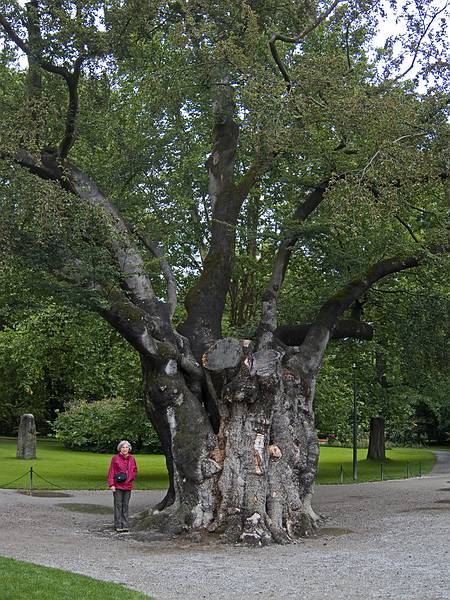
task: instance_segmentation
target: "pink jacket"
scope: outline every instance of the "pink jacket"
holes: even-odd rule
[[[137,465],[134,457],[129,453],[126,459],[120,452],[114,456],[112,458],[108,473],[108,487],[114,486],[118,489],[125,490],[133,490],[133,481],[135,480],[137,473]],[[118,473],[124,473],[127,472],[127,478],[125,482],[121,483],[115,482],[114,475]],[[127,464],[128,466],[128,472],[127,469]]]

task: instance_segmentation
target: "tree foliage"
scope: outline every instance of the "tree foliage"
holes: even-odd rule
[[[64,445],[71,448],[99,452],[115,452],[118,440],[125,439],[131,442],[134,450],[155,453],[161,453],[160,444],[151,423],[146,419],[143,405],[141,399],[106,398],[88,403],[86,401],[74,402],[67,406],[65,411],[60,413],[53,424],[53,429],[56,439],[60,440]]]
[[[0,369],[1,377],[0,398],[0,411],[1,433],[10,434],[17,430],[21,414],[31,411],[35,416],[41,434],[50,431],[48,423],[71,402],[98,400],[105,397],[126,397],[133,399],[140,397],[140,385],[139,366],[135,355],[117,334],[92,314],[41,299],[41,306],[32,305],[19,311],[17,306],[13,311],[10,304],[3,304],[3,329],[0,333]]]

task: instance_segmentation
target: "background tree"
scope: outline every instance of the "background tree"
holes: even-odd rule
[[[395,55],[393,39],[374,56],[369,45],[380,13],[376,3],[242,2],[99,2],[49,2],[34,0],[24,8],[3,1],[0,19],[6,43],[1,64],[3,125],[1,142],[2,260],[7,263],[12,256],[62,293],[76,290],[81,301],[108,321],[138,352],[143,372],[145,406],[165,452],[171,485],[159,509],[170,509],[144,519],[144,526],[158,521],[178,531],[199,527],[253,543],[291,540],[313,526],[315,519],[310,503],[318,456],[313,409],[314,391],[324,354],[330,338],[371,338],[372,327],[358,318],[357,302],[377,283],[413,268],[426,275],[428,263],[447,265],[435,257],[446,250],[448,239],[445,198],[447,123],[442,64],[446,27],[434,27],[446,7],[419,3],[405,17],[408,26],[402,40],[404,53],[412,52],[409,66]],[[417,94],[414,81],[402,83],[413,65],[432,82],[428,96]],[[424,212],[432,209],[437,218],[425,223],[411,222],[413,200]],[[251,317],[257,328],[241,340],[227,335]],[[291,323],[289,306],[301,303],[302,324]],[[17,68],[17,51],[29,57],[28,74]],[[252,284],[255,273],[267,279],[263,286]],[[177,303],[177,294],[184,296],[184,308]]]
[[[71,403],[97,400],[107,397],[118,397],[134,399],[141,397],[139,360],[119,335],[90,313],[58,304],[48,300],[39,307],[35,305],[7,314],[3,304],[4,325],[0,335],[0,433],[4,435],[16,434],[21,414],[28,411],[35,415],[38,430],[40,434],[50,433],[50,422]]]

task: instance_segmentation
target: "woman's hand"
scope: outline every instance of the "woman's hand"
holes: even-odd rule
[[[114,486],[110,486],[111,491],[114,492],[116,491],[116,487],[113,485]]]

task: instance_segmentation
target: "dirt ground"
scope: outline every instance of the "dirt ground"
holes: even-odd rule
[[[97,578],[121,583],[161,600],[243,600],[247,598],[313,600],[383,599],[408,600],[450,600],[450,453],[440,453],[432,476],[409,480],[351,485],[319,486],[316,490],[314,507],[325,519],[319,534],[295,545],[254,548],[235,546],[213,546],[158,539],[144,543],[128,535],[114,533],[112,526],[111,492],[68,492],[64,495],[28,496],[12,490],[0,490],[0,554],[6,556],[89,575]],[[136,512],[159,501],[162,493],[153,491],[137,491],[132,493],[131,512]]]

